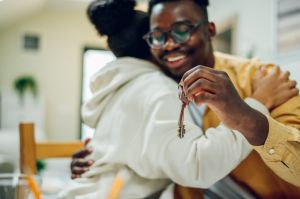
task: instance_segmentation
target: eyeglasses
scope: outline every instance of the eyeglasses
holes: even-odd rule
[[[163,31],[158,29],[151,31],[142,37],[144,38],[147,42],[150,47],[154,49],[160,49],[164,47],[167,42],[169,36],[170,37],[171,37],[173,41],[179,44],[181,44],[187,42],[191,37],[194,31],[201,26],[207,23],[206,22],[202,20],[195,24],[191,24],[190,22],[186,21],[174,23],[169,31]]]

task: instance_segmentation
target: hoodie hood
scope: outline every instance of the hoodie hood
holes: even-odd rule
[[[91,128],[95,128],[98,122],[101,115],[107,104],[117,91],[120,88],[132,80],[143,74],[159,70],[155,65],[148,61],[143,60],[135,58],[126,57],[124,58],[120,58],[107,64],[92,76],[90,83],[90,89],[92,93],[92,97],[85,102],[82,108],[82,118],[85,124],[91,127]]]

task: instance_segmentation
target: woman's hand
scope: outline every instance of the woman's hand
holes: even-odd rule
[[[92,160],[90,160],[84,159],[93,152],[92,148],[88,147],[87,146],[87,145],[90,141],[90,139],[86,139],[88,140],[85,140],[85,147],[79,151],[73,154],[71,163],[70,168],[71,166],[71,179],[80,178],[82,174],[89,170],[90,166],[95,162]]]
[[[299,91],[296,87],[297,83],[293,80],[290,80],[289,77],[290,73],[288,71],[282,72],[278,66],[274,67],[267,75],[267,67],[263,66],[256,74],[253,80],[253,92],[252,97],[256,99],[262,103],[270,110],[271,110],[287,101],[293,97],[298,95]]]

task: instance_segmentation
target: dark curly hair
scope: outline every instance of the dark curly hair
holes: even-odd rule
[[[150,54],[150,50],[147,44],[142,37],[148,32],[149,28],[149,18],[147,13],[140,11],[133,10],[136,4],[135,0],[95,0],[89,5],[87,10],[87,14],[91,22],[95,27],[100,35],[104,35],[108,36],[108,44],[113,53],[118,57],[128,56],[145,59],[149,58]]]
[[[195,3],[195,4],[199,6],[200,9],[204,19],[207,21],[208,21],[208,17],[207,6],[209,6],[209,0],[189,0],[191,1]],[[170,2],[183,1],[181,0],[150,0],[149,2],[148,13],[151,14],[152,12],[153,7],[157,4],[162,3]]]

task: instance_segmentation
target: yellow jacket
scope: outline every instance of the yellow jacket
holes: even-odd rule
[[[271,111],[271,117],[268,117],[269,125],[269,132],[268,137],[264,145],[254,147],[255,150],[232,172],[232,177],[249,189],[262,198],[300,198],[300,110],[300,96],[296,96],[280,106]],[[228,55],[216,52],[215,55],[215,69],[227,72],[234,85],[242,98],[248,97],[252,95],[252,81],[256,72],[263,64],[256,60],[243,59]],[[215,127],[219,124],[219,120],[211,110],[207,109],[204,118],[204,128]],[[268,64],[272,67],[275,65]]]

